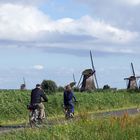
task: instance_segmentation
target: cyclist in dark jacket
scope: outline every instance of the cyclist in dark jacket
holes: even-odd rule
[[[70,107],[71,109],[71,113],[75,114],[74,113],[74,109],[73,98],[76,103],[77,101],[76,100],[76,96],[75,98],[73,91],[72,93],[71,86],[69,85],[67,85],[65,90],[64,93],[64,104],[65,108]]]
[[[32,90],[31,95],[31,104],[35,104],[43,102],[41,101],[43,100],[41,99],[42,97],[45,102],[49,101],[48,100],[45,94],[44,95],[44,91],[42,90],[40,85],[38,84],[37,84],[35,89]]]
[[[37,84],[35,90],[34,88],[31,92],[31,100],[30,104],[33,105],[38,105],[40,112],[40,119],[46,118],[45,117],[45,110],[44,112],[45,108],[43,104],[42,101],[42,98],[45,103],[46,101],[47,103],[48,99],[41,88],[41,85],[39,84]]]

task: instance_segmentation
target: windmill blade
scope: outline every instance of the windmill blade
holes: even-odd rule
[[[75,76],[73,72],[73,79],[76,84]]]
[[[82,78],[82,74],[77,85],[78,88],[80,85],[81,80]]]
[[[131,65],[132,71],[133,76],[135,76],[135,73],[133,63],[131,61]]]
[[[126,87],[128,90],[129,79],[125,79],[126,81]]]
[[[140,77],[140,76],[136,76],[136,79],[139,79]]]
[[[95,71],[95,67],[94,67],[92,54],[91,49],[90,51],[90,55],[92,67],[93,71]]]
[[[138,85],[137,80],[138,79],[135,75],[134,67],[132,62],[131,61],[131,66],[133,75],[136,79],[136,85],[138,89]]]
[[[129,80],[131,78],[124,78],[124,80]]]
[[[23,81],[24,85],[26,85],[25,78],[23,76]]]
[[[94,73],[95,81],[97,86],[97,90],[99,88],[96,75],[95,69],[93,61],[92,53],[90,49],[90,55],[92,67]]]

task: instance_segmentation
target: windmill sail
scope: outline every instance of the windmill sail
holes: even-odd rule
[[[25,78],[23,76],[23,82],[26,86]]]
[[[95,80],[97,88],[98,89],[99,88],[97,79],[96,74],[95,67],[94,66],[92,54],[91,49],[90,52],[90,57],[91,59],[92,69],[94,73]]]
[[[73,80],[76,84],[75,76],[73,72]]]

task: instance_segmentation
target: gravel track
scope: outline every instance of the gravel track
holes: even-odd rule
[[[120,117],[124,115],[126,113],[128,113],[128,115],[135,115],[140,113],[140,109],[136,108],[130,108],[132,109],[127,109],[112,111],[105,112],[99,113],[90,114],[90,118],[106,117],[115,116]],[[22,124],[20,125],[14,125],[10,126],[12,125],[7,126],[9,125],[5,126],[0,126],[0,134],[4,133],[8,133],[15,130],[21,130],[25,128],[29,128],[29,125],[26,125]],[[50,126],[58,124],[63,124],[71,122],[71,120],[64,120],[64,118],[60,118],[60,119],[49,121],[48,119],[47,125],[51,125]],[[74,120],[79,120],[80,118],[79,116],[75,116]]]

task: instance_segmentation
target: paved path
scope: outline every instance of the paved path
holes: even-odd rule
[[[134,108],[130,108],[132,109],[126,109],[113,111],[98,113],[90,114],[90,118],[102,117],[117,116],[117,117],[122,116],[126,113],[130,114],[128,115],[132,115],[139,114],[140,113],[140,109]],[[4,126],[0,126],[0,134],[5,133],[11,132],[13,130],[18,130],[26,128],[29,128],[29,126],[22,124],[24,125],[20,125]],[[53,126],[51,125],[61,124],[68,123],[68,119],[66,122],[64,119],[65,118],[60,118],[57,120],[55,120],[49,121],[49,119],[47,125]],[[80,117],[79,116],[75,116],[75,120],[79,120]]]
[[[7,126],[9,125],[5,126],[0,126],[0,134],[4,133],[11,132],[11,130],[17,130],[22,129],[26,127],[25,125],[15,125],[9,126],[11,125]]]
[[[124,115],[126,113],[128,113],[130,115],[134,115],[140,113],[140,109],[136,108],[132,108],[128,109],[125,109],[121,110],[111,111],[100,113],[96,113],[96,116],[101,116],[105,117],[110,116],[117,116],[118,117]]]

